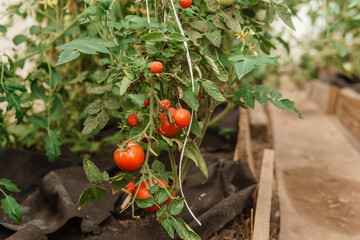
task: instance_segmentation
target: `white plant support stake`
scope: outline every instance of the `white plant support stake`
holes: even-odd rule
[[[181,178],[182,164],[184,156],[184,153],[186,145],[190,132],[193,118],[194,114],[194,110],[192,110],[191,115],[191,119],[186,136],[183,147],[181,153],[179,165],[179,172],[178,176],[179,180],[180,190],[182,197],[184,197],[183,189],[182,188]],[[190,55],[187,43],[188,42],[184,41],[184,46],[186,50],[187,60],[188,62],[192,85],[192,91],[195,92],[194,80],[193,71]],[[185,37],[185,35],[181,24],[176,11],[173,0],[170,0],[173,10],[176,21],[181,34]],[[185,198],[184,198],[184,202],[187,208],[191,215],[197,223],[201,226],[201,222],[199,221],[191,210]]]
[[[148,0],[146,0],[146,4],[147,14],[147,20],[150,25],[150,20],[149,9],[149,5],[148,7],[149,3],[148,5]]]

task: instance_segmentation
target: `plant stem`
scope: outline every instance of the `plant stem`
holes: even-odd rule
[[[178,181],[177,168],[174,156],[174,152],[172,148],[172,147],[169,146],[168,148],[170,161],[173,175],[173,180],[172,195],[175,197],[178,191],[179,185]]]
[[[227,105],[223,111],[212,119],[210,121],[208,124],[209,127],[213,126],[216,123],[228,114],[236,105],[233,103],[232,102],[228,102]]]

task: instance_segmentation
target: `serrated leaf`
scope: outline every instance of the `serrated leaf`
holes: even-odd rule
[[[202,135],[202,133],[200,125],[198,121],[194,116],[193,118],[191,128],[191,132],[197,136],[197,137],[201,137]]]
[[[119,109],[121,107],[120,104],[118,100],[114,98],[108,98],[103,101],[103,105],[108,109],[112,109],[111,110],[115,109]]]
[[[171,238],[174,239],[174,233],[175,229],[173,225],[173,220],[171,218],[167,217],[166,217],[161,220],[161,224]]]
[[[215,54],[211,53],[209,49],[207,48],[201,48],[201,50],[200,52],[203,56],[206,61],[210,66],[211,68],[215,73],[220,81],[227,82],[229,78],[229,77],[228,73],[226,69],[219,60],[216,51]]]
[[[148,98],[149,97],[147,97],[142,94],[133,94],[129,93],[126,95],[127,99],[128,99],[133,103],[139,108],[142,108],[144,105],[144,100]]]
[[[50,110],[50,117],[53,121],[54,120],[60,117],[62,113],[63,109],[63,107],[62,102],[59,96],[56,96],[55,99],[52,104],[52,108]]]
[[[98,2],[103,6],[105,10],[109,10],[110,6],[111,6],[112,0],[95,0]]]
[[[106,15],[106,14],[107,13],[98,6],[93,6],[95,5],[88,7],[85,12],[87,16],[97,17],[101,16]]]
[[[213,98],[218,101],[224,101],[225,99],[221,93],[220,89],[218,87],[215,83],[208,80],[207,80],[202,83],[202,84],[206,92]]]
[[[84,123],[84,127],[82,131],[82,135],[86,135],[90,134],[93,130],[97,128],[98,123],[97,121],[97,117],[92,115],[93,116],[90,116],[86,119]]]
[[[215,12],[219,10],[220,9],[220,5],[218,1],[214,0],[206,0],[206,2],[207,6],[210,11]]]
[[[7,109],[8,111],[12,109],[13,108],[15,109],[16,113],[15,115],[18,121],[18,124],[22,122],[23,114],[23,112],[20,104],[21,100],[20,100],[19,96],[13,93],[7,93],[5,98],[8,103]]]
[[[59,66],[60,65],[71,61],[79,57],[80,55],[81,54],[77,51],[73,50],[65,50],[60,53],[58,58],[59,58],[55,66]]]
[[[296,114],[300,119],[304,119],[303,115],[301,114],[297,108],[294,107],[295,103],[292,101],[288,99],[283,99],[279,101],[278,100],[274,100],[270,99],[270,102],[276,107],[282,110],[285,110],[292,113]]]
[[[276,12],[275,6],[271,3],[266,3],[266,13],[267,21],[268,19],[269,23],[272,23],[274,20]]]
[[[110,84],[103,86],[93,87],[88,89],[89,92],[95,94],[102,94],[106,92],[108,92],[112,89],[112,85]]]
[[[1,200],[1,203],[3,207],[5,213],[9,215],[9,217],[16,221],[20,223],[22,222],[22,217],[20,209],[20,206],[16,201],[11,195],[5,195],[5,198]]]
[[[103,179],[102,175],[100,171],[95,164],[91,161],[85,158],[84,157],[83,164],[84,171],[90,183],[91,182],[96,183],[100,183],[104,180]]]
[[[119,178],[121,179],[117,179],[111,182],[111,187],[113,191],[121,190],[121,189],[126,187],[129,182],[129,181],[124,178]]]
[[[170,203],[169,208],[168,210],[169,214],[174,215],[178,215],[182,211],[184,204],[184,198],[182,198],[180,199],[174,200]]]
[[[224,19],[224,21],[228,27],[230,29],[235,32],[241,32],[240,18],[239,20],[235,12],[228,10],[229,11],[224,11],[222,15]]]
[[[11,82],[4,81],[6,82],[2,83],[4,84],[4,88],[9,91],[19,90],[23,92],[27,92],[27,90],[25,86],[23,85]]]
[[[282,98],[282,94],[280,92],[276,91],[271,91],[270,94],[270,96],[276,100],[278,100]]]
[[[49,85],[50,86],[54,89],[58,86],[62,84],[62,77],[60,73],[61,72],[58,72],[54,70],[51,73]]]
[[[146,34],[140,37],[141,40],[151,42],[162,42],[166,40],[165,35],[161,32],[152,32],[147,34]]]
[[[124,77],[120,84],[120,96],[124,95],[124,94],[127,90],[128,88],[131,84],[131,80],[125,76]]]
[[[291,18],[291,14],[286,6],[282,4],[278,4],[276,8],[276,11],[279,16],[286,25],[293,30],[296,31],[296,30],[293,23]]]
[[[222,39],[222,35],[221,30],[216,30],[212,32],[209,32],[205,34],[209,41],[215,46],[219,48],[220,48],[221,43]]]
[[[149,191],[151,195],[152,193],[152,195],[156,193],[159,189],[160,188],[159,183],[155,183],[155,184],[149,187]]]
[[[204,181],[205,183],[208,177],[208,171],[207,167],[206,162],[203,157],[200,151],[194,142],[190,141],[189,141],[185,149],[184,155],[190,159],[193,160],[196,165],[202,173],[204,176]]]
[[[21,34],[16,36],[13,38],[13,43],[17,46],[26,41],[28,40],[26,39],[28,39],[25,35]]]
[[[162,172],[165,171],[165,165],[161,162],[158,160],[154,160],[151,166],[152,171],[158,172]]]
[[[62,50],[77,50],[83,53],[88,54],[93,54],[102,53],[111,54],[109,50],[106,48],[114,47],[116,46],[114,42],[100,39],[98,38],[83,38],[81,39],[76,39],[72,41],[57,47],[55,48]]]
[[[31,26],[30,29],[30,34],[33,35],[38,35],[42,32],[42,28],[38,26],[34,25],[35,26]]]
[[[109,120],[109,114],[107,110],[106,109],[102,109],[100,113],[97,116],[97,121],[101,129],[103,129],[105,127]]]
[[[91,103],[86,109],[85,112],[89,114],[97,114],[102,109],[102,105],[101,102],[93,102],[95,103]]]
[[[188,40],[189,39],[185,37],[181,34],[177,32],[173,33],[171,33],[168,37],[168,39],[180,42],[183,42]]]
[[[161,189],[157,192],[155,193],[154,198],[155,200],[159,205],[166,201],[169,197],[170,197],[168,191],[170,191],[164,188]]]
[[[54,162],[61,154],[60,148],[61,144],[61,143],[59,140],[59,136],[57,131],[55,130],[50,130],[44,139],[45,141],[45,146],[46,154],[50,162]]]
[[[96,200],[96,197],[93,191],[92,187],[89,187],[85,189],[81,195],[78,202],[78,205],[81,207],[88,203],[92,202]]]
[[[262,105],[266,104],[270,98],[267,96],[270,91],[270,89],[266,86],[262,85],[258,85],[255,87],[255,91],[254,95],[257,101]]]
[[[196,111],[197,111],[199,107],[199,103],[196,94],[190,90],[187,90],[183,91],[183,96],[182,100],[186,103],[187,103],[189,107],[190,107]]]
[[[183,219],[179,218],[178,220],[177,218],[175,222],[174,220],[174,226],[176,231],[181,238],[187,240],[201,240],[200,236],[199,236],[185,223]]]
[[[240,96],[235,95],[240,101],[240,98],[242,98],[250,108],[254,109],[255,103],[255,97],[253,92],[252,91],[254,90],[252,86],[247,82],[243,82],[241,86],[242,86],[241,90],[237,93],[240,93]]]
[[[31,123],[42,129],[47,129],[47,120],[42,118],[39,118],[34,116],[30,116],[26,115],[26,119]]]
[[[98,200],[103,200],[105,196],[107,190],[104,188],[97,186],[93,189],[94,194]]]
[[[15,184],[14,185],[10,179],[3,178],[1,179],[0,180],[0,185],[3,185],[8,191],[15,192],[19,192],[21,191]]]
[[[138,198],[135,199],[136,204],[141,208],[146,208],[151,207],[153,206],[155,202],[153,197],[149,197],[151,198],[142,199]]]

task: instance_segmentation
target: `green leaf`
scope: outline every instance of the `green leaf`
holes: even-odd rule
[[[107,190],[104,188],[97,186],[93,189],[94,194],[98,200],[103,200],[105,196]]]
[[[89,181],[89,182],[96,183],[100,183],[103,181],[103,177],[100,171],[94,163],[86,158],[84,158],[83,163],[83,167],[86,175]]]
[[[18,121],[18,123],[21,123],[23,116],[23,112],[20,103],[21,101],[18,95],[11,93],[7,93],[5,98],[8,103],[7,109],[8,111],[12,109],[13,108],[15,108],[16,113],[15,115]]]
[[[44,139],[45,141],[45,146],[46,154],[50,162],[54,162],[61,154],[60,148],[61,144],[59,140],[59,136],[57,131],[55,130],[50,130]]]
[[[164,172],[165,170],[165,165],[161,162],[158,160],[154,160],[151,166],[152,171],[157,172]]]
[[[93,116],[90,116],[86,119],[84,123],[84,127],[81,133],[83,134],[81,135],[87,135],[91,133],[92,131],[96,129],[98,124],[97,119],[97,117],[92,115]]]
[[[50,112],[50,117],[53,121],[54,120],[60,117],[62,113],[63,109],[62,101],[61,100],[59,96],[56,96],[51,109]]]
[[[266,3],[266,13],[267,21],[268,19],[269,23],[272,23],[273,22],[275,17],[276,11],[274,4],[270,3]]]
[[[30,34],[33,35],[38,35],[42,32],[42,28],[38,26],[34,25],[35,26],[31,26],[30,29]]]
[[[39,87],[39,84],[38,86],[37,81],[31,83],[31,96],[35,98],[36,99],[40,99],[44,101],[44,103],[47,103],[49,98],[49,97],[45,95],[45,91],[43,87]]]
[[[168,39],[180,42],[183,42],[188,40],[189,39],[185,37],[181,34],[177,32],[173,33],[171,33],[168,37]]]
[[[151,195],[155,194],[159,189],[160,187],[159,183],[155,183],[155,184],[149,187],[149,191]],[[156,199],[155,200],[156,202]]]
[[[201,48],[201,50],[200,52],[203,56],[206,61],[210,66],[217,76],[220,81],[227,82],[229,78],[229,77],[228,73],[226,69],[219,60],[216,51],[215,54],[211,53],[209,49],[207,48]]]
[[[241,97],[242,98],[250,108],[254,109],[255,103],[255,97],[252,91],[254,90],[252,86],[247,82],[243,82],[241,85],[241,90],[239,91],[240,95],[240,96],[235,95],[239,101]]]
[[[184,198],[182,198],[180,199],[174,200],[170,203],[169,208],[168,210],[169,214],[174,215],[178,215],[182,211],[184,204]]]
[[[86,113],[91,114],[97,114],[102,109],[102,105],[101,102],[93,102],[95,103],[91,103],[85,110]]]
[[[224,101],[225,99],[221,93],[220,89],[218,87],[214,82],[207,80],[202,83],[202,84],[206,92],[213,98],[218,101]]]
[[[1,203],[3,207],[5,213],[9,215],[9,217],[16,221],[20,223],[22,222],[22,217],[20,209],[20,206],[12,196],[5,195],[5,198],[1,200]]]
[[[104,100],[103,103],[103,104],[105,108],[113,110],[114,109],[119,109],[121,106],[118,100],[114,98],[108,98]]]
[[[141,94],[133,94],[129,93],[126,95],[127,99],[128,99],[133,103],[139,108],[142,108],[144,105],[144,100],[148,98],[148,97],[145,96]]]
[[[345,57],[347,55],[347,51],[345,47],[340,43],[334,43],[334,46],[336,50],[341,57]]]
[[[220,8],[220,3],[219,5],[218,1],[214,0],[206,0],[206,2],[208,9],[212,12],[217,12]]]
[[[47,120],[42,118],[39,118],[34,116],[30,116],[26,115],[26,119],[31,123],[42,129],[47,129],[48,125],[47,127]]]
[[[121,96],[126,92],[128,88],[131,84],[132,83],[130,79],[125,76],[124,77],[122,81],[121,80],[120,89],[120,96]]]
[[[98,6],[93,6],[95,5],[88,7],[85,12],[86,15],[89,16],[93,17],[97,17],[101,16],[106,15],[106,14],[107,13]]]
[[[64,64],[73,60],[79,57],[80,55],[81,54],[77,51],[70,49],[72,50],[66,50],[61,52],[59,56],[59,58],[55,66],[60,66],[58,65]]]
[[[5,33],[7,32],[7,28],[3,25],[0,25],[0,32]]]
[[[221,30],[216,30],[212,32],[209,32],[205,34],[209,41],[215,46],[219,48],[220,48],[221,43],[222,39],[222,35]]]
[[[117,179],[111,182],[111,186],[112,190],[116,191],[126,187],[129,182],[128,180],[124,178],[119,178],[121,179]]]
[[[270,102],[276,107],[282,110],[285,110],[295,114],[301,119],[304,119],[303,115],[294,107],[295,103],[292,101],[288,99],[283,99],[279,101],[278,100],[274,100],[270,99]]]
[[[15,192],[19,192],[21,191],[15,184],[14,185],[10,179],[3,178],[1,179],[0,180],[0,185],[3,185],[8,191]]]
[[[175,229],[173,223],[173,219],[169,217],[165,217],[161,220],[161,224],[171,238],[174,239],[174,233]]]
[[[283,4],[278,4],[276,10],[277,13],[284,23],[290,28],[295,31],[297,31],[296,30],[292,21],[291,17],[291,13],[289,12],[287,7]]]
[[[185,150],[184,155],[192,160],[193,160],[196,165],[200,170],[204,176],[205,177],[204,181],[205,183],[208,177],[208,171],[206,163],[200,151],[194,142],[190,141],[189,141],[187,145]]]
[[[198,121],[194,116],[193,118],[191,128],[191,132],[197,136],[197,137],[201,137],[202,135],[202,133],[200,125]]]
[[[13,43],[17,46],[21,44],[23,42],[27,41],[27,37],[26,36],[21,34],[22,35],[18,35],[13,38]]]
[[[62,77],[60,73],[61,72],[54,71],[54,70],[51,72],[50,83],[49,85],[54,89],[58,86],[62,84]]]
[[[107,110],[106,109],[102,109],[100,113],[97,116],[97,121],[101,129],[103,129],[105,127],[109,120],[109,114]]]
[[[164,188],[161,189],[157,192],[155,193],[154,197],[155,201],[159,204],[162,204],[164,202],[170,197],[168,191],[170,191]]]
[[[19,91],[23,92],[27,92],[27,90],[25,86],[23,85],[11,82],[5,81],[4,84],[4,88],[9,91],[19,90]]]
[[[237,32],[241,32],[241,29],[240,20],[237,16],[236,12],[230,11],[224,11],[222,15],[226,24],[232,31]]]
[[[276,91],[271,91],[270,94],[270,96],[276,100],[278,100],[282,98],[282,94],[280,92]]]
[[[181,238],[187,240],[201,240],[200,236],[199,236],[185,223],[183,219],[180,218],[173,222],[176,231]]]
[[[102,94],[106,92],[108,92],[112,89],[112,85],[110,84],[103,86],[93,87],[88,89],[89,92],[95,94]]]
[[[109,10],[110,6],[111,6],[112,0],[95,0],[98,2],[103,6],[105,10]]]
[[[151,42],[162,42],[166,40],[165,37],[165,35],[161,32],[153,32],[149,33],[140,37],[141,40]]]
[[[72,41],[57,47],[55,48],[62,50],[77,50],[85,54],[93,54],[102,53],[111,54],[111,52],[106,48],[115,47],[115,43],[110,41],[104,40],[97,38],[83,38],[81,39],[76,39]]]
[[[269,98],[267,95],[270,91],[270,89],[266,86],[262,85],[258,85],[255,87],[255,91],[254,95],[257,101],[262,105],[266,104],[268,102]]]
[[[92,202],[96,200],[96,197],[92,188],[93,187],[89,187],[85,189],[81,195],[78,202],[78,205],[81,207],[88,203]]]
[[[141,208],[146,208],[151,207],[153,206],[155,202],[154,203],[154,199],[152,196],[149,198],[144,199],[136,198],[135,200],[136,204]]]
[[[199,106],[199,102],[198,102],[196,94],[190,90],[186,90],[184,91],[183,92],[183,96],[182,100],[190,106],[190,107],[196,111],[198,110]]]

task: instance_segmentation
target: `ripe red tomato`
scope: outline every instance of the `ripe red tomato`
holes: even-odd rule
[[[173,118],[175,121],[177,126],[181,128],[185,128],[185,127],[189,126],[189,125],[191,121],[191,115],[189,111],[185,109],[178,109],[173,116]]]
[[[139,123],[138,118],[137,120],[136,114],[132,113],[134,114],[129,115],[128,120],[127,120],[129,125],[133,127],[137,126]]]
[[[183,8],[187,8],[191,6],[192,4],[192,0],[179,0],[179,5]]]
[[[159,117],[162,122],[166,120],[167,118],[169,121],[170,117],[169,119],[169,114],[165,111],[159,115]],[[176,109],[171,107],[167,109],[168,111],[169,113],[170,111],[171,117],[173,117],[176,111]]]
[[[138,198],[143,199],[150,198],[150,193],[144,182],[143,182],[134,190],[136,194],[136,190],[137,192],[137,193],[135,197]],[[154,182],[157,183],[159,183],[160,188],[165,188],[170,186],[163,180],[161,179],[160,178],[158,182],[155,178]],[[144,211],[151,212],[155,212],[159,210],[159,208],[155,205],[152,206],[147,208],[143,208]],[[169,197],[166,201],[161,204],[161,206],[165,204],[167,205],[171,202],[171,198],[169,195]],[[150,181],[148,180],[146,180],[146,182],[149,186],[150,185]],[[171,191],[170,192],[171,194]]]
[[[116,149],[113,156],[115,161],[115,162],[119,168],[125,171],[134,171],[140,168],[144,162],[145,156],[144,152],[140,145],[136,142],[130,141],[128,144],[128,148],[124,150],[121,150],[121,148]]]
[[[155,61],[151,64],[150,69],[152,73],[161,73],[163,70],[163,65],[162,63],[158,61]]]
[[[168,120],[164,120],[158,128],[158,132],[164,136],[168,137],[172,137],[178,133],[180,129],[179,127],[174,124],[176,123],[172,123]]]
[[[151,100],[147,99],[145,100],[144,101],[144,105],[146,106],[150,105],[150,101]]]
[[[169,100],[167,99],[165,99],[160,102],[160,106],[165,109],[169,108],[169,107],[171,104]]]
[[[126,190],[131,193],[134,194],[135,190],[135,184],[132,182],[131,182],[126,186]]]

